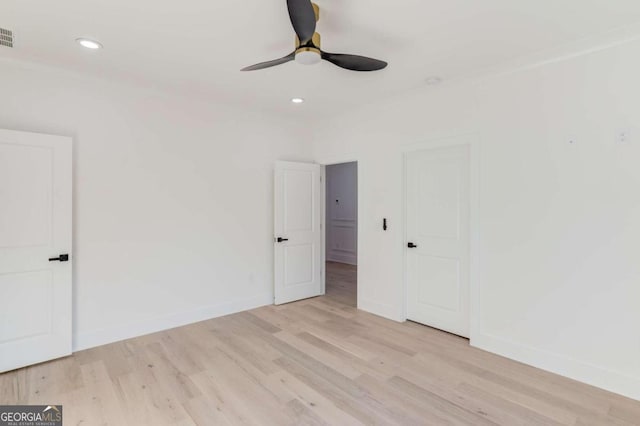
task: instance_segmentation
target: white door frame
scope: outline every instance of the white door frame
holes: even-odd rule
[[[322,201],[321,202],[322,214],[321,212],[322,228],[321,244],[322,248],[322,295],[326,294],[326,235],[327,231],[326,226],[327,221],[326,214],[326,188],[327,184],[326,173],[326,166],[348,163],[354,162],[358,164],[357,171],[357,216],[357,247],[361,247],[360,237],[361,235],[361,219],[360,198],[361,194],[360,187],[360,172],[359,161],[356,156],[347,156],[343,157],[337,157],[327,158],[315,162],[321,166],[321,175],[322,179],[321,192]],[[360,250],[357,250],[356,273],[358,277],[360,273]],[[360,292],[357,290],[357,310],[360,305]]]
[[[408,240],[407,229],[407,184],[406,179],[407,169],[406,158],[413,152],[459,146],[469,146],[470,188],[470,231],[469,236],[470,240],[469,267],[470,311],[469,315],[470,321],[470,339],[473,343],[474,337],[479,335],[479,323],[480,309],[479,296],[480,292],[479,271],[479,240],[480,236],[479,223],[479,160],[480,142],[476,134],[468,134],[439,138],[407,146],[402,150],[403,158],[403,187],[402,191],[403,207],[403,293],[403,319],[407,321],[408,287],[406,268],[407,260],[407,251],[404,245]]]

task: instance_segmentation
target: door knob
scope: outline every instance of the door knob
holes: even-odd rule
[[[49,260],[50,262],[55,261],[65,262],[69,261],[69,255],[67,254],[62,254],[58,256],[60,257],[54,258],[49,258]]]
[[[407,246],[409,247],[407,248],[417,248],[418,246],[412,242],[409,242]]]
[[[278,236],[277,241],[279,243],[283,243],[281,242],[289,241],[288,239],[279,237]]]

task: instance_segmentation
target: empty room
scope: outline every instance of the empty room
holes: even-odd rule
[[[161,1],[139,0],[1,0],[0,5],[0,426],[136,425],[640,425],[640,2],[636,0],[373,0]]]

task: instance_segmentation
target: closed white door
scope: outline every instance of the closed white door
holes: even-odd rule
[[[275,267],[275,304],[282,304],[321,295],[323,291],[322,279],[321,196],[321,170],[319,165],[303,163],[277,162],[275,169]]]
[[[406,263],[406,275],[408,295],[407,306],[407,318],[411,320],[469,338],[470,226],[470,159],[469,146],[465,145],[412,152],[406,156]]]
[[[72,162],[71,139],[62,137],[0,130],[0,372],[6,371],[68,355],[72,349],[72,272],[71,257],[72,231]]]

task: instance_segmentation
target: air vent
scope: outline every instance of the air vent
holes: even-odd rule
[[[9,30],[2,28],[0,28],[0,46],[4,46],[6,47],[13,48],[14,46],[14,39],[13,32]]]

